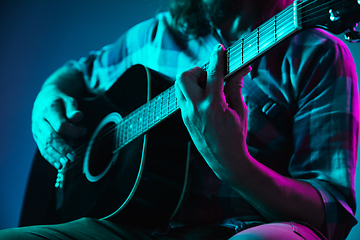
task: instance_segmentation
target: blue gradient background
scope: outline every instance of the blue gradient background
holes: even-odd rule
[[[31,134],[31,116],[32,104],[44,80],[57,68],[70,59],[78,59],[86,54],[91,50],[97,50],[105,45],[113,42],[130,27],[139,22],[152,17],[167,0],[155,0],[151,1],[139,0],[128,1],[114,0],[101,1],[97,0],[52,0],[15,0],[11,1],[0,1],[0,158],[0,229],[17,226],[27,179],[32,158],[36,147]],[[356,61],[358,71],[360,74],[360,45],[348,44]],[[359,239],[360,233],[360,224],[352,230],[348,239]],[[356,185],[360,192],[360,177],[358,175]],[[360,200],[360,193],[356,194]],[[356,215],[360,218],[360,214]]]

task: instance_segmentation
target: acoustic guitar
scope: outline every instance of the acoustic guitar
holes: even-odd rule
[[[132,67],[121,76],[113,87],[101,96],[80,100],[79,107],[86,117],[83,121],[88,130],[88,134],[72,143],[77,155],[76,161],[59,170],[56,181],[56,209],[64,222],[86,216],[105,219],[112,218],[119,222],[148,226],[164,224],[175,215],[184,197],[186,190],[188,172],[190,139],[179,115],[179,109],[171,79],[141,65],[137,65]],[[320,27],[336,34],[345,32],[348,40],[359,41],[359,33],[354,30],[356,23],[360,21],[360,0],[308,0],[306,1],[296,1],[234,44],[226,50],[226,68],[225,79],[235,72],[247,66],[283,41],[306,28]],[[207,70],[208,62],[202,67]]]

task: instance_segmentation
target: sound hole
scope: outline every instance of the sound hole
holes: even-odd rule
[[[98,176],[104,172],[107,168],[111,162],[113,157],[113,152],[116,147],[115,134],[115,123],[108,123],[102,128],[95,138],[92,147],[90,155],[89,164],[89,173],[93,176]]]
[[[107,173],[111,166],[116,160],[119,154],[117,151],[114,155],[113,152],[117,147],[116,143],[117,135],[116,131],[117,125],[121,122],[122,118],[118,113],[114,112],[108,115],[103,119],[94,132],[89,143],[84,160],[83,171],[86,177],[90,182],[94,182],[98,181]]]

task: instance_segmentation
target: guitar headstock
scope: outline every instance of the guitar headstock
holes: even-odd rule
[[[335,34],[339,34],[345,32],[349,38],[360,38],[360,34],[354,30],[355,27],[360,20],[360,0],[305,0],[297,2],[298,14],[298,18],[302,28],[319,27],[324,29]]]

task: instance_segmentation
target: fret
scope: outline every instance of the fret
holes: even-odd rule
[[[168,114],[172,113],[171,112],[171,106],[173,103],[172,99],[171,98],[171,90],[174,89],[174,86],[167,90],[168,94],[167,93],[168,103]]]
[[[130,141],[133,137],[133,125],[132,123],[133,119],[134,118],[130,117],[128,119],[128,141]]]
[[[123,131],[124,133],[123,128],[123,122],[121,122],[118,126],[118,132],[119,130],[118,135],[119,136],[118,139],[119,139],[118,142],[118,148],[122,147],[124,144]]]
[[[241,40],[234,44],[234,46],[229,48],[228,50],[229,56],[228,61],[229,73],[231,73],[235,71],[243,62],[243,41]]]
[[[115,127],[115,137],[116,135],[115,144],[115,148],[113,149],[117,149],[120,145],[121,144],[120,141],[120,129],[121,125],[119,124],[118,123]]]
[[[162,119],[166,118],[167,114],[168,116],[169,110],[169,92],[167,89],[164,93],[163,91],[163,102],[161,110],[161,117]]]
[[[229,74],[230,70],[230,54],[231,48],[227,48],[229,49],[226,49],[225,54],[225,60],[224,75],[225,75]]]
[[[124,126],[124,144],[126,144],[129,138],[128,137],[129,132],[128,127],[128,120],[125,120],[123,124]]]
[[[298,10],[298,1],[294,1],[293,6],[293,11],[294,23],[295,29],[301,29],[301,22],[300,24],[299,19],[301,19],[300,15],[297,15],[301,13]]]
[[[256,30],[256,50],[258,55],[260,51],[259,50],[260,46],[259,48],[259,40],[260,42],[259,36],[260,32],[259,34],[260,29],[258,27]]]
[[[135,111],[132,117],[133,119],[132,123],[133,127],[133,138],[136,138],[138,136],[139,126],[139,115],[138,117],[139,113],[139,110],[138,109],[136,110]]]
[[[276,42],[278,37],[277,34],[277,17],[275,14],[274,19],[274,26],[273,24],[274,28],[274,42]]]
[[[149,101],[148,107],[149,105],[148,123],[149,127],[153,126],[155,121],[155,102],[153,101]]]
[[[279,13],[278,18],[277,31],[277,35],[279,38],[283,37],[287,35],[294,30],[294,21],[293,23],[294,16],[293,7],[287,7],[283,12]]]
[[[121,140],[123,146],[124,144],[125,146],[126,138],[126,127],[123,121],[122,126],[122,130],[121,128],[122,134],[121,133],[122,138],[122,142]]]
[[[174,111],[180,108],[179,103],[176,97],[175,92],[175,87],[174,89],[174,93],[173,91],[175,106]]]
[[[241,64],[244,64],[244,39],[245,38],[241,39]]]
[[[128,128],[129,132],[129,141],[131,141],[134,137],[134,132],[135,134],[134,129],[134,118],[132,114],[129,118],[129,130]]]
[[[144,129],[143,120],[144,112],[144,108],[142,107],[140,107],[137,113],[138,117],[138,124],[137,128],[139,132],[137,133],[142,133]]]
[[[162,92],[159,97],[160,99],[159,98],[160,104],[160,108],[158,109],[159,117],[160,120],[164,119],[164,117],[163,112],[164,112],[163,108],[165,107],[165,102],[164,104],[165,98],[164,92]]]
[[[257,32],[255,31],[246,36],[244,39],[243,54],[244,62],[250,61],[251,59],[257,55],[257,48],[256,44],[257,42],[256,38]]]
[[[170,102],[169,107],[169,113],[172,113],[178,109],[177,98],[176,100],[175,92],[175,88],[173,87],[171,87],[169,93],[170,97],[169,95]]]
[[[143,118],[143,122],[144,130],[145,132],[147,128],[148,130],[149,124],[149,104],[147,103],[143,106],[144,111]]]
[[[302,28],[298,22],[297,9],[297,0],[291,5],[278,14],[271,18],[266,22],[246,36],[238,41],[226,50],[227,67],[225,72],[225,78],[232,73],[239,69],[244,65],[250,63],[260,55],[265,52],[292,33]],[[122,122],[117,127],[118,138],[116,143],[119,149],[137,137],[144,133],[162,120],[166,118],[179,109],[179,105],[175,95],[175,87],[172,86],[124,118]],[[206,71],[209,69],[209,61],[201,67]]]
[[[167,117],[172,113],[176,111],[179,107],[176,100],[175,94],[175,90],[174,86],[165,91],[124,118],[122,122],[117,126],[117,130],[118,136],[116,147],[116,151],[120,150],[122,147],[145,132],[159,122]]]
[[[266,50],[270,47],[271,47],[275,40],[274,37],[274,29],[273,29],[270,27],[274,25],[275,18],[272,18],[268,20],[263,26],[259,27],[259,51],[260,53]]]
[[[159,120],[160,121],[161,110],[162,100],[161,96],[157,96],[155,99],[155,112],[154,116],[155,118],[155,122],[156,124]]]
[[[137,130],[136,125],[137,127],[137,122],[134,114],[131,118],[131,133],[132,131],[131,135],[131,139],[134,139],[135,138],[137,134]]]
[[[129,119],[129,141],[131,141],[133,139],[134,135],[134,119],[132,115]]]

